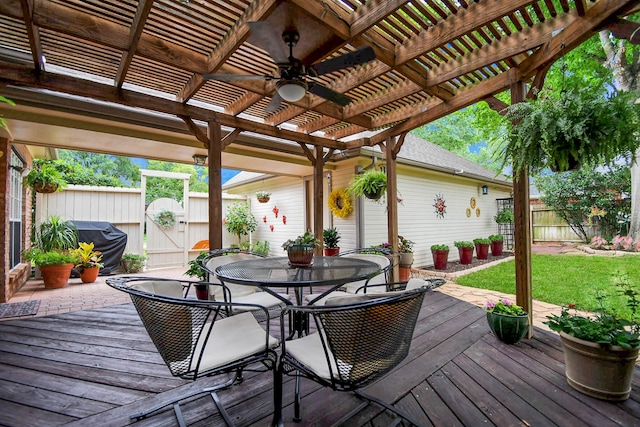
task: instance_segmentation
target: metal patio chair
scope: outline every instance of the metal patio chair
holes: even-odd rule
[[[410,291],[388,295],[365,294],[359,295],[348,294],[329,300],[325,306],[298,306],[284,308],[283,316],[288,312],[298,312],[310,316],[319,331],[301,338],[281,343],[282,350],[278,371],[278,380],[274,388],[274,399],[275,405],[274,424],[282,425],[281,415],[282,397],[282,376],[287,375],[296,376],[294,411],[294,420],[300,421],[300,377],[304,377],[337,391],[352,391],[366,402],[335,425],[339,425],[373,401],[415,425],[420,425],[387,403],[358,391],[363,387],[381,378],[401,362],[408,354],[415,326],[427,288],[422,287]]]
[[[324,305],[328,299],[340,295],[345,292],[355,294],[358,289],[364,288],[366,293],[367,286],[371,285],[384,284],[388,282],[390,272],[394,265],[394,258],[392,253],[386,250],[382,250],[374,248],[363,248],[346,251],[338,255],[342,257],[351,257],[365,260],[377,263],[380,267],[380,274],[366,280],[361,280],[348,283],[338,290],[334,291],[314,302],[321,294],[317,294],[311,293],[305,297],[305,301],[317,305]]]
[[[257,305],[200,300],[166,295],[162,291],[175,291],[175,283],[179,281],[137,277],[107,278],[107,284],[116,289],[128,293],[153,343],[173,376],[194,381],[198,378],[223,374],[232,374],[228,381],[215,386],[191,392],[178,398],[152,407],[141,413],[130,415],[131,420],[141,420],[168,405],[172,404],[179,426],[187,426],[178,402],[202,394],[209,393],[227,425],[234,425],[216,392],[243,380],[243,371],[262,372],[273,369],[275,379],[277,355],[274,350],[280,342],[269,334],[269,313],[265,308]],[[267,320],[264,329],[249,311],[229,317],[223,315],[226,310],[237,308],[261,310]]]
[[[268,308],[271,317],[276,317],[287,304],[282,300],[268,292],[258,291],[256,287],[229,283],[225,283],[225,287],[215,286],[210,286],[209,291],[210,299],[218,301],[234,302],[258,305]],[[208,255],[202,260],[201,267],[209,274],[208,282],[217,285],[221,283],[216,277],[215,270],[218,266],[238,261],[254,258],[264,258],[264,255],[248,251],[244,251],[236,248],[224,248],[210,251]],[[259,321],[266,320],[260,316],[260,311],[251,310],[251,306],[238,306],[233,309],[240,312],[248,310],[254,311]],[[279,297],[290,300],[290,296],[287,294],[278,293]]]

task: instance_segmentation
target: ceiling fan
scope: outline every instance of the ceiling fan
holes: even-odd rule
[[[299,40],[300,35],[295,27],[289,27],[282,34],[281,38],[267,22],[249,22],[252,34],[252,42],[267,51],[279,68],[280,76],[264,75],[218,74],[203,74],[202,79],[207,80],[214,80],[227,82],[245,80],[277,80],[275,93],[266,109],[267,112],[273,112],[277,110],[282,100],[289,102],[296,102],[303,98],[307,91],[323,98],[340,106],[345,106],[352,102],[351,98],[309,79],[343,69],[366,63],[375,59],[375,53],[370,46],[365,46],[353,51],[307,67],[298,59],[293,56],[293,48]]]

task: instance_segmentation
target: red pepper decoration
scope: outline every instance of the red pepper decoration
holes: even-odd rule
[[[271,225],[269,226],[272,233],[274,230],[274,225]]]
[[[282,220],[284,225],[286,225],[286,217],[287,216],[283,215]]]
[[[267,218],[266,214],[263,218],[263,222],[266,223],[267,223]]]
[[[275,215],[276,218],[278,218],[279,208],[278,210],[277,206],[274,206],[273,210],[272,210]]]

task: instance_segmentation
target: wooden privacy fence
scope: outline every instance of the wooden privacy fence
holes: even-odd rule
[[[141,223],[144,219],[140,214],[141,199],[142,195],[139,188],[100,187],[95,186],[69,185],[64,191],[47,194],[37,193],[35,223],[39,224],[42,220],[52,215],[59,215],[65,220],[109,222],[128,235],[125,253],[143,254],[145,249],[142,245]],[[186,244],[189,251],[189,259],[194,258],[201,251],[190,249],[200,240],[208,239],[208,193],[188,193],[188,210],[185,214],[185,224],[179,224],[187,228]],[[245,200],[240,196],[223,194],[223,211],[237,200]],[[224,230],[223,235],[223,243],[225,247],[237,242],[237,238]]]
[[[559,217],[554,209],[550,208],[543,204],[536,204],[531,206],[531,218],[533,243],[558,242],[566,242],[583,243],[581,237],[574,232],[566,221]],[[589,239],[598,233],[597,228],[592,226],[585,226]]]

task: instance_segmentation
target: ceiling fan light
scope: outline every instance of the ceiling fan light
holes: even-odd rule
[[[304,96],[307,90],[307,86],[305,82],[301,80],[296,79],[292,80],[286,80],[284,79],[277,82],[276,86],[279,94],[281,98],[288,102],[295,102],[301,100]]]

